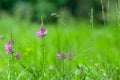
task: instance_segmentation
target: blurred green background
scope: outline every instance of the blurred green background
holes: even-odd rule
[[[72,18],[79,19],[85,19],[89,20],[91,17],[91,10],[93,10],[93,17],[94,21],[98,23],[103,24],[104,20],[108,22],[115,19],[115,17],[117,17],[112,15],[116,14],[117,8],[115,7],[119,7],[118,2],[119,4],[119,0],[0,0],[0,15],[9,14],[13,16],[18,16],[16,17],[22,19],[26,19],[26,18],[32,21],[39,21],[41,16],[43,16],[45,20],[45,22],[55,22],[59,21],[58,18],[58,17],[61,18],[61,17],[65,19],[67,18],[68,20]],[[103,17],[102,10],[104,11],[105,17],[103,20]],[[52,16],[50,15],[54,15],[54,17]]]

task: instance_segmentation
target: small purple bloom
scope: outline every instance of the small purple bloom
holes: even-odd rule
[[[14,57],[18,60],[20,59],[20,54],[16,54]]]
[[[41,25],[39,32],[37,32],[37,36],[38,38],[42,38],[42,37],[46,36],[47,32],[47,30],[45,28],[44,30],[42,26]]]
[[[5,46],[5,47],[7,54],[13,53],[12,52],[12,48],[10,42],[10,40]]]
[[[66,59],[67,57],[67,55],[65,54],[63,54],[63,58]]]
[[[62,58],[62,54],[57,54],[57,58],[60,59]]]
[[[12,40],[12,45],[14,45],[14,40]]]
[[[68,57],[69,60],[72,60],[72,54],[69,54]]]

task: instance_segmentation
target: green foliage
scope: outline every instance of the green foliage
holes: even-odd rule
[[[79,16],[81,17],[85,17],[89,18],[89,15],[88,15],[90,12],[91,8],[93,8],[94,14],[94,18],[99,21],[100,20],[102,15],[101,10],[102,10],[101,7],[101,3],[100,1],[102,0],[91,0],[93,1],[85,0],[86,1],[80,0],[0,0],[0,11],[3,10],[4,10],[12,14],[15,13],[17,13],[17,15],[22,16],[20,15],[29,16],[27,15],[31,16],[31,20],[40,20],[40,16],[43,16],[48,18],[46,19],[53,20],[51,19],[53,18],[49,17],[52,13],[56,13],[57,11],[57,13],[62,10],[64,11],[64,8],[71,14],[74,16],[79,17]],[[104,10],[106,14],[107,10],[108,5],[112,5],[110,6],[113,7],[113,4],[108,4],[108,2],[111,3],[115,3],[115,1],[107,0],[105,1],[103,0]]]
[[[22,2],[18,2],[17,4],[16,2],[13,12],[14,10],[14,16],[18,18],[19,19],[29,19],[30,20],[32,16],[33,12],[33,5],[30,3]]]
[[[42,58],[43,52],[41,46],[40,46],[42,43],[41,39],[37,39],[36,33],[39,29],[40,24],[29,23],[26,20],[18,21],[14,18],[7,16],[3,16],[0,20],[0,36],[1,34],[0,43],[0,63],[1,61],[0,68],[0,78],[5,80],[9,78],[8,71],[9,67],[8,66],[8,56],[10,55],[6,55],[4,46],[8,40],[10,36],[9,35],[12,31],[13,35],[13,38],[15,42],[15,49],[20,52],[21,56],[21,59],[17,61],[17,60],[14,61],[14,65],[13,72],[11,78],[17,80],[41,80],[52,80],[50,79],[57,80],[70,80],[68,79],[75,80],[88,80],[86,79],[95,80],[119,80],[120,78],[120,63],[119,59],[120,51],[120,46],[116,46],[116,41],[118,42],[119,41],[119,37],[114,35],[119,33],[115,31],[114,30],[114,26],[110,25],[107,25],[110,27],[102,28],[91,28],[89,23],[81,21],[79,21],[79,23],[75,22],[65,23],[65,24],[70,27],[65,27],[65,25],[61,24],[57,24],[58,27],[56,27],[56,24],[52,25],[45,25],[48,31],[48,33],[44,40],[44,42],[46,46],[44,48],[45,52],[44,53],[45,56],[44,73],[42,68],[43,64],[43,56]],[[68,54],[71,53],[73,54],[73,60],[69,61],[70,60],[58,60],[56,56],[59,52]],[[50,65],[54,66],[53,70],[50,70],[49,67]],[[96,26],[100,26],[98,25],[93,25]],[[116,39],[115,37],[117,37],[117,41]],[[76,26],[78,27],[73,27]]]
[[[35,14],[37,19],[40,19],[41,17],[41,16],[49,18],[49,17],[52,13],[56,12],[56,6],[52,3],[44,0],[42,1],[38,1],[35,5]]]

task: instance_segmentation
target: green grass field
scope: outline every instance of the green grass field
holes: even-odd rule
[[[15,18],[8,16],[2,16],[0,20],[0,80],[120,80],[120,60],[119,62],[120,55],[120,36],[119,25],[115,26],[114,24],[100,25],[94,24],[94,28],[92,28],[90,23],[85,21],[76,21],[70,22],[63,24],[59,23],[57,24],[45,25],[44,27],[48,30],[48,34],[43,38],[41,39],[37,38],[37,36],[36,32],[38,32],[40,27],[40,23],[32,23],[28,20],[19,20]],[[12,55],[13,54],[6,54],[5,46],[10,38],[11,32],[13,36],[13,39],[15,43],[13,47],[16,52]],[[67,54],[72,54],[72,60],[64,59],[58,59],[57,56],[58,53]],[[21,56],[20,60],[17,60],[12,57],[15,53],[19,53]]]

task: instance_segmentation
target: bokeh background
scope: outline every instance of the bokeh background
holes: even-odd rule
[[[91,12],[93,12],[93,18],[95,22],[102,24],[103,24],[105,20],[106,22],[110,21],[115,20],[116,15],[117,11],[118,6],[119,8],[118,2],[119,4],[119,0],[0,0],[0,15],[10,15],[15,16],[21,19],[26,19],[26,18],[33,22],[36,21],[40,21],[42,15],[44,18],[45,22],[49,23],[52,22],[56,22],[58,21],[58,17],[61,18],[68,19],[66,20],[73,19],[84,19],[89,20],[91,17]],[[105,18],[102,17],[103,15],[102,11],[104,11]],[[51,16],[51,15],[55,15],[56,17]]]

